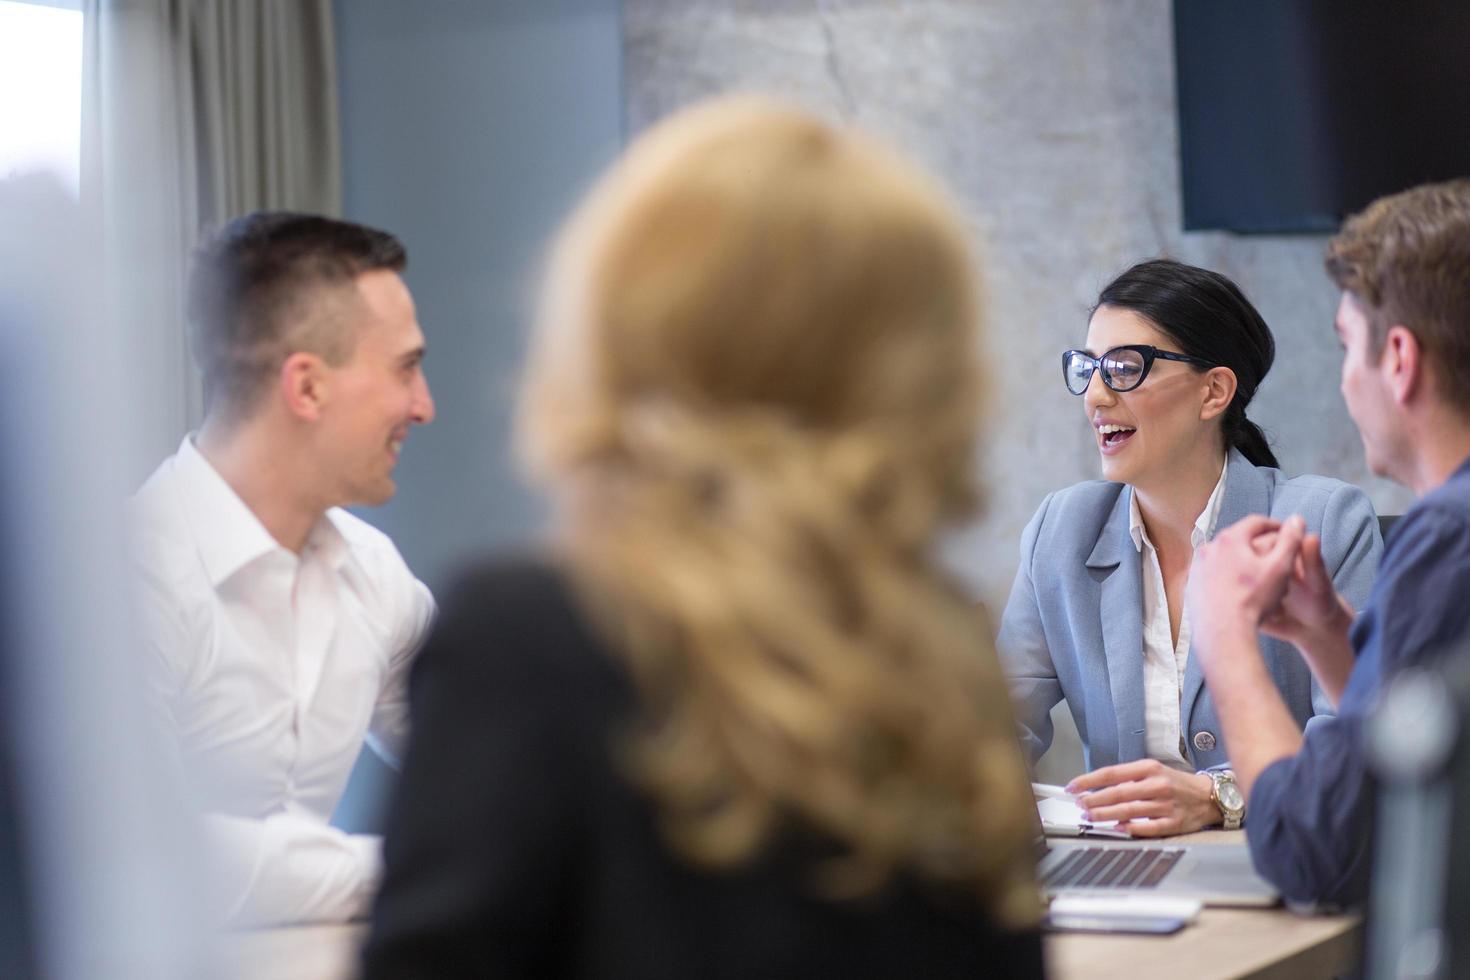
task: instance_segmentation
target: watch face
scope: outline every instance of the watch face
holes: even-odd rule
[[[1233,782],[1222,781],[1218,788],[1218,796],[1225,809],[1229,811],[1238,811],[1244,808],[1244,800],[1239,786]]]

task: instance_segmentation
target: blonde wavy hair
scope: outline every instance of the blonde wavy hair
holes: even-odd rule
[[[898,869],[971,888],[1001,922],[1035,921],[1034,809],[988,627],[942,570],[935,555],[938,534],[976,510],[973,449],[979,431],[978,306],[965,234],[942,194],[917,170],[867,138],[763,100],[723,100],[681,112],[641,136],[571,219],[554,253],[521,411],[521,448],[559,501],[558,541],[598,625],[631,668],[646,712],[627,756],[637,778],[656,799],[674,850],[702,867],[739,867],[787,829],[815,830],[842,850],[818,869],[820,886],[833,896],[869,893]]]

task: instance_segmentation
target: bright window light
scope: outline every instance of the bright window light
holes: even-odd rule
[[[81,100],[83,41],[83,14],[64,2],[47,4],[0,0],[0,179],[37,171],[52,171],[77,194],[80,184]]]

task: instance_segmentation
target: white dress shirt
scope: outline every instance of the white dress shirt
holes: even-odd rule
[[[1181,701],[1184,676],[1190,648],[1190,629],[1187,608],[1182,607],[1177,642],[1172,639],[1166,592],[1156,549],[1147,535],[1135,493],[1130,495],[1130,536],[1142,555],[1143,599],[1143,678],[1145,721],[1145,743],[1149,757],[1177,769],[1193,773],[1194,767],[1189,764],[1181,730]],[[1223,497],[1226,469],[1222,468],[1221,476],[1191,530],[1191,546],[1194,551],[1213,536]]]
[[[328,824],[365,738],[392,759],[407,736],[407,670],[434,614],[433,599],[385,535],[342,509],[329,510],[315,526],[299,556],[280,545],[186,436],[176,455],[163,462],[133,499],[134,563],[139,574],[148,689],[177,763],[203,811],[226,923],[243,926],[346,920],[366,914],[380,871],[380,839],[369,835],[349,835]]]

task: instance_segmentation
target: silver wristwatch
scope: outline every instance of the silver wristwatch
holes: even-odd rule
[[[1216,804],[1222,816],[1223,829],[1234,830],[1241,828],[1245,809],[1245,799],[1233,772],[1227,769],[1206,772],[1212,779],[1211,801]]]

